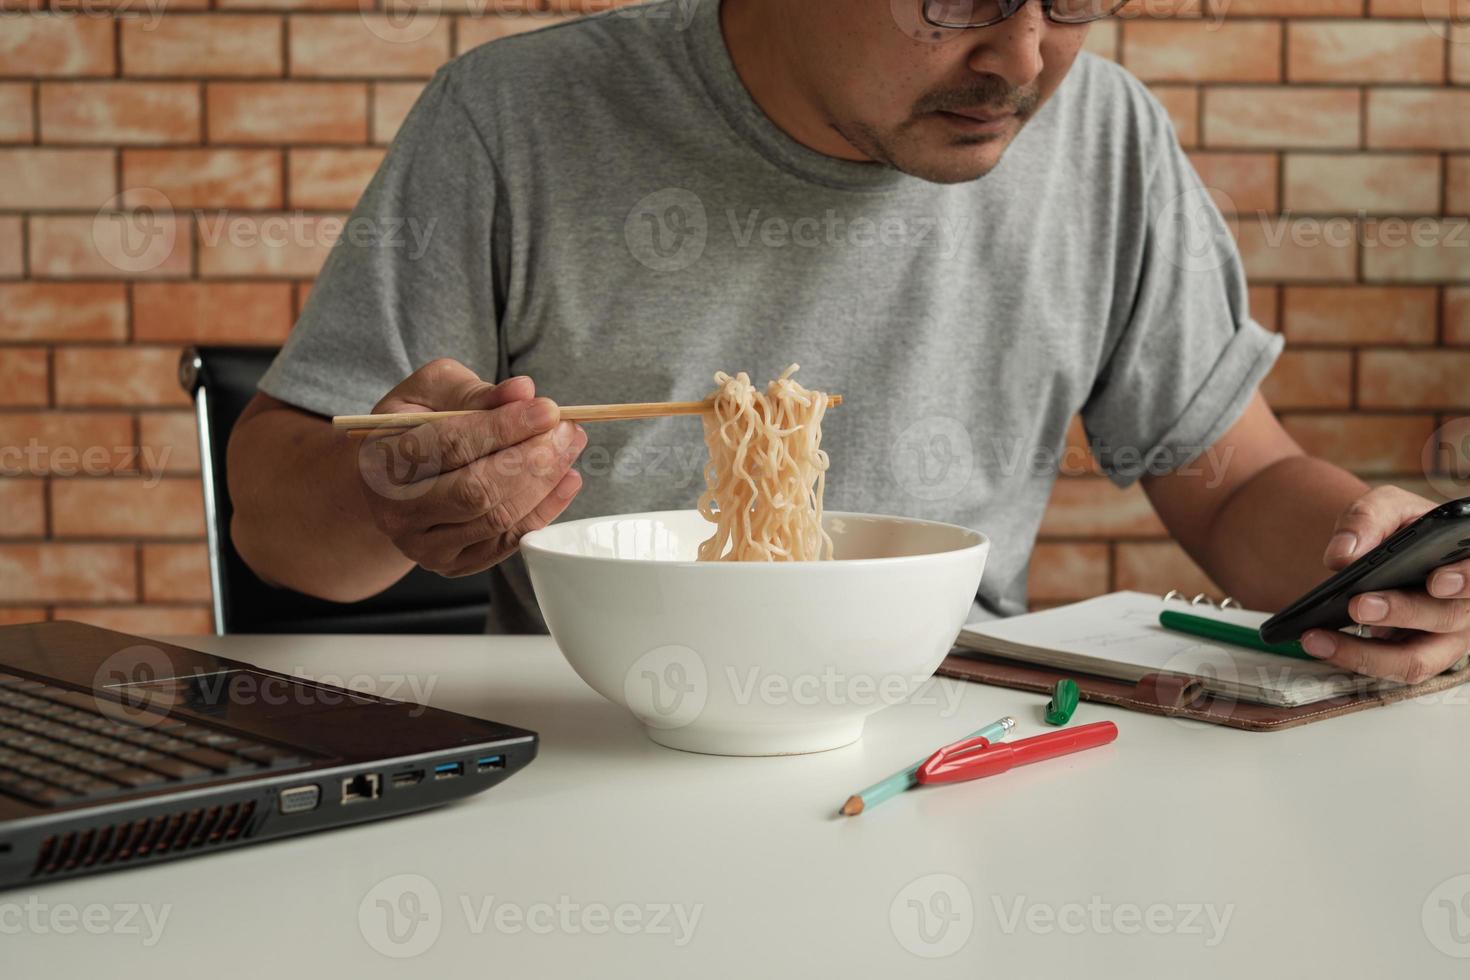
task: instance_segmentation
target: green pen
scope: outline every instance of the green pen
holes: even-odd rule
[[[860,814],[866,809],[907,790],[917,785],[917,772],[928,759],[928,755],[911,766],[849,797],[840,810],[841,814],[850,816]],[[963,737],[967,739],[983,737],[992,742],[1004,739],[1016,723],[1014,718],[1007,716]]]
[[[1263,641],[1256,629],[1209,618],[1192,615],[1172,610],[1164,610],[1159,617],[1160,625],[1169,629],[1229,644],[1305,660],[1316,660],[1304,651],[1299,642],[1279,643],[1274,644]]]

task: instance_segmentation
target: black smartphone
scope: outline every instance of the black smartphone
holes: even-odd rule
[[[1422,588],[1433,569],[1470,557],[1470,496],[1441,505],[1392,535],[1381,544],[1264,622],[1259,630],[1262,639],[1269,643],[1292,642],[1309,629],[1339,629],[1353,624],[1347,608],[1352,597],[1365,592],[1391,589]]]

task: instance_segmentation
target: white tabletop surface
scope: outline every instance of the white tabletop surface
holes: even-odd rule
[[[1044,697],[944,680],[872,717],[859,744],[822,754],[781,758],[719,758],[682,753],[652,744],[632,717],[585,687],[546,638],[232,637],[179,640],[226,656],[531,728],[542,734],[541,757],[501,786],[461,804],[404,818],[0,894],[0,973],[11,980],[127,976],[212,978],[429,976],[442,977],[1070,977],[1465,977],[1470,965],[1470,790],[1464,747],[1470,743],[1470,698],[1464,690],[1278,733],[1253,734],[1083,704],[1076,722],[1112,718],[1121,730],[1116,744],[977,782],[910,792],[853,819],[834,815],[846,795],[998,716],[1016,715],[1019,736],[1041,732]]]

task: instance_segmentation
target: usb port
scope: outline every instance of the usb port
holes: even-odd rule
[[[393,775],[390,780],[392,788],[401,788],[415,785],[423,781],[425,774],[424,770],[419,769],[402,772]]]
[[[505,760],[503,755],[491,755],[479,758],[476,763],[476,772],[482,772],[494,769],[502,769],[505,765]]]
[[[464,771],[464,765],[460,762],[452,762],[437,765],[434,770],[434,778],[437,780],[447,779],[462,776]]]

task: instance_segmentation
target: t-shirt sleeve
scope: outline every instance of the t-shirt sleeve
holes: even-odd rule
[[[261,392],[322,415],[366,413],[394,386],[427,362],[444,356],[459,360],[487,379],[496,377],[500,363],[492,233],[494,225],[497,175],[483,136],[455,94],[452,77],[442,70],[422,93],[332,249],[288,341],[258,385]]]
[[[1100,467],[1115,484],[1126,487],[1143,475],[1172,472],[1208,450],[1239,417],[1284,345],[1282,339],[1250,318],[1243,262],[1223,217],[1179,145],[1172,128],[1166,122],[1160,126],[1151,158],[1157,161],[1145,185],[1143,213],[1133,222],[1124,222],[1126,232],[1143,236],[1136,270],[1125,273],[1135,283],[1133,301],[1117,330],[1110,330],[1111,347],[1080,415]]]

